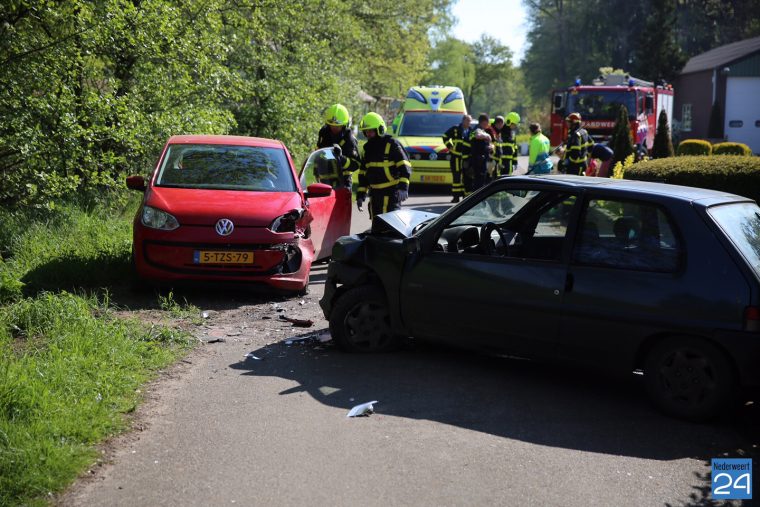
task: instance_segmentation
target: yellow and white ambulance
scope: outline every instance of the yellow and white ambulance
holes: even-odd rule
[[[409,89],[401,109],[391,124],[390,133],[397,138],[407,152],[412,165],[412,173],[411,182],[418,184],[452,184],[449,160],[451,156],[441,137],[451,126],[459,124],[463,115],[467,112],[463,93],[459,88],[448,86],[416,86]]]

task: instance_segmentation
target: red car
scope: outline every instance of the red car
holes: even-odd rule
[[[160,283],[183,281],[232,281],[266,285],[272,288],[290,292],[303,291],[308,283],[311,264],[316,260],[329,257],[335,240],[350,232],[351,195],[349,190],[316,183],[303,188],[312,160],[332,156],[330,150],[320,150],[312,155],[304,166],[301,179],[297,176],[290,154],[281,141],[249,137],[205,136],[173,136],[168,140],[156,167],[148,180],[140,176],[127,177],[127,187],[146,193],[134,220],[133,233],[133,259],[137,274],[141,280]]]

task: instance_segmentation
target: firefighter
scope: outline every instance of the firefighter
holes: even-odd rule
[[[450,161],[450,166],[452,174],[452,203],[458,203],[464,193],[464,186],[462,182],[462,173],[464,165],[469,163],[470,151],[470,144],[468,140],[470,132],[470,127],[472,120],[471,116],[464,114],[461,123],[450,128],[443,134],[443,142],[448,148],[451,156]]]
[[[478,117],[478,126],[471,131],[469,139],[470,145],[470,161],[469,168],[463,172],[463,176],[465,191],[465,196],[481,187],[486,183],[487,173],[487,167],[489,156],[495,151],[493,143],[497,135],[490,124],[488,115],[484,113]]]
[[[501,130],[501,175],[511,175],[517,166],[518,156],[518,152],[516,138],[516,132],[521,119],[519,115],[515,112],[510,112],[506,118],[504,126]]]
[[[327,108],[324,114],[325,125],[320,129],[318,136],[317,149],[332,147],[335,160],[326,168],[326,172],[315,175],[318,182],[329,184],[334,188],[343,187],[351,189],[352,181],[352,173],[358,169],[360,165],[357,141],[350,129],[350,116],[346,107],[340,104],[334,104]]]
[[[385,133],[386,127],[384,120],[380,115],[374,112],[370,112],[363,117],[358,128],[363,132],[367,140],[362,150],[361,165],[359,172],[359,186],[357,190],[357,208],[361,211],[368,192],[370,200],[369,207],[370,219],[379,214],[400,209],[401,203],[408,198],[409,179],[411,175],[411,165],[404,149],[398,141]]]
[[[588,165],[588,156],[594,143],[587,131],[581,126],[581,115],[578,113],[572,113],[565,118],[568,126],[568,136],[564,146],[565,170],[566,174],[579,175],[585,175]]]

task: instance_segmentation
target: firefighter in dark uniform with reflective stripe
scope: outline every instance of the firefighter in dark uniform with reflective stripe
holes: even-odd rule
[[[488,114],[482,113],[478,119],[478,124],[475,128],[471,130],[469,141],[471,143],[469,168],[464,171],[463,178],[466,196],[483,186],[486,182],[487,174],[487,167],[489,158],[495,150],[493,143],[497,135],[490,124]]]
[[[500,133],[500,141],[496,151],[501,154],[499,162],[500,176],[512,174],[517,165],[518,153],[516,139],[516,131],[520,121],[520,116],[515,112],[510,112],[505,119],[498,115],[494,123],[494,129]]]
[[[568,125],[568,136],[564,148],[565,166],[567,174],[578,175],[585,175],[588,165],[588,160],[590,151],[594,144],[593,140],[586,130],[581,125],[581,115],[578,113],[572,113],[565,119]]]
[[[447,146],[451,156],[450,161],[450,166],[452,174],[452,203],[457,203],[464,194],[464,187],[462,176],[463,164],[467,162],[470,156],[470,144],[468,140],[470,132],[470,127],[472,119],[469,115],[465,114],[462,118],[461,124],[450,127],[443,135],[443,142]]]
[[[352,173],[359,169],[360,164],[357,141],[350,129],[350,116],[346,107],[340,104],[334,104],[327,108],[324,115],[325,125],[319,130],[317,148],[323,148],[334,147],[335,160],[329,165],[326,173],[315,174],[318,182],[328,184],[335,188],[343,186],[350,189],[352,182]]]
[[[357,190],[357,207],[361,211],[368,192],[370,200],[369,210],[371,218],[379,214],[400,209],[401,203],[408,198],[409,179],[411,175],[411,166],[406,153],[398,141],[389,135],[385,135],[386,127],[385,122],[379,114],[371,112],[363,117],[358,128],[367,136],[367,141],[363,147],[361,166],[359,172],[359,186]]]

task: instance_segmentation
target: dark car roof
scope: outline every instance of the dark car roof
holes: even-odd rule
[[[741,201],[752,201],[752,199],[721,191],[692,187],[644,181],[564,175],[534,175],[532,176],[508,176],[501,179],[508,178],[510,182],[531,182],[544,181],[576,188],[597,189],[606,189],[625,192],[649,194],[685,201],[697,203],[706,206],[722,203]]]

